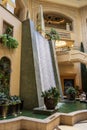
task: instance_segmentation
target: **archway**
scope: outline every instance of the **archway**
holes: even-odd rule
[[[73,20],[70,18],[62,14],[55,12],[57,13],[51,12],[44,12],[44,16],[45,26],[48,27],[53,27],[54,28],[67,30],[68,28],[68,31],[72,31],[73,29]]]
[[[0,61],[0,92],[3,92],[7,94],[8,95],[9,94],[10,82],[10,78],[11,68],[11,64],[10,60],[6,57],[2,57]]]

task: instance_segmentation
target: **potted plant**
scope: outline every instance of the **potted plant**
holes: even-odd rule
[[[7,96],[4,92],[0,92],[0,115],[4,118],[8,117],[7,116],[8,108],[9,104],[9,100]]]
[[[46,39],[51,40],[59,40],[60,39],[59,36],[58,32],[53,28],[51,28],[50,32],[46,32],[45,37]]]
[[[5,34],[0,35],[0,41],[2,44],[4,46],[10,49],[12,48],[13,49],[18,47],[18,43],[17,40],[10,35],[12,31],[13,30],[9,27],[8,27]]]
[[[51,87],[51,88],[41,93],[43,94],[41,95],[44,99],[44,103],[47,109],[51,109],[49,110],[55,109],[56,106],[58,102],[59,96],[60,95],[58,89],[55,87]]]
[[[15,96],[10,96],[9,101],[10,99],[10,102],[8,114],[10,115],[14,115],[15,116],[20,113],[20,110],[21,100],[19,96],[13,95]]]
[[[67,98],[70,100],[75,100],[76,92],[75,88],[71,86],[72,87],[68,87],[68,89],[66,91]]]

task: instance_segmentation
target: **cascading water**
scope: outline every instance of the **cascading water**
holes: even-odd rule
[[[36,38],[36,43],[38,55],[39,66],[41,79],[42,81],[42,86],[43,90],[46,90],[53,86],[56,86],[54,74],[53,70],[52,61],[50,50],[49,46],[49,42],[39,34],[40,33],[35,32]]]
[[[39,104],[39,106],[42,106],[43,102],[42,104],[43,101],[41,97],[41,92],[50,88],[51,87],[57,86],[56,85],[56,84],[55,80],[53,67],[52,63],[52,59],[51,55],[49,42],[37,32],[35,31],[36,44],[33,45],[33,50],[36,50],[32,52],[34,53],[34,64],[36,69],[35,70],[36,77],[37,87],[38,85],[37,89]]]
[[[35,50],[34,58],[34,62],[36,67],[35,68],[39,67],[38,68],[38,71],[40,72],[35,71],[36,73],[36,75],[37,87],[38,85],[37,90],[38,94],[39,106],[41,106],[40,103],[41,105],[40,101],[41,103],[41,91],[47,90],[52,87],[55,87],[56,86],[56,82],[54,69],[52,58],[53,58],[51,52],[52,54],[50,47],[52,46],[50,45],[51,43],[47,41],[49,40],[47,40],[37,32],[35,30],[34,34],[36,39],[36,44],[33,45],[33,50]],[[37,63],[36,61],[37,58]],[[58,85],[59,87],[59,84]]]

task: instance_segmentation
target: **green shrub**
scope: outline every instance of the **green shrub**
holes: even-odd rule
[[[67,96],[69,94],[76,94],[76,91],[74,87],[69,87],[66,91]]]
[[[0,38],[2,42],[3,46],[4,46],[10,49],[12,48],[13,49],[18,47],[18,43],[16,39],[11,36],[7,34],[2,34],[4,35],[0,35]]]
[[[12,35],[12,31],[13,31],[11,27],[8,27],[6,30],[5,34],[1,35],[0,36],[1,43],[4,44],[2,45],[10,49],[12,48],[13,49],[18,47],[18,43],[16,39],[11,36]]]
[[[50,32],[46,32],[46,38],[50,40],[59,40],[60,39],[59,36],[58,32],[53,28],[51,28]]]
[[[58,98],[60,94],[59,93],[58,89],[55,87],[51,87],[51,88],[41,93],[43,94],[41,96],[45,98],[45,97],[50,98]]]

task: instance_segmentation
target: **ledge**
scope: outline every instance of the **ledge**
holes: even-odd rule
[[[76,111],[68,114],[62,113],[58,113],[58,112],[52,115],[47,118],[42,120],[43,119],[39,119],[27,117],[23,116],[17,117],[13,119],[3,120],[0,121],[0,130],[10,130],[8,129],[16,130],[20,129],[33,130],[42,130],[40,129],[47,130],[54,130],[54,128],[60,124],[67,125],[73,125],[78,122],[85,120],[87,120],[87,110],[82,110],[80,111]]]

